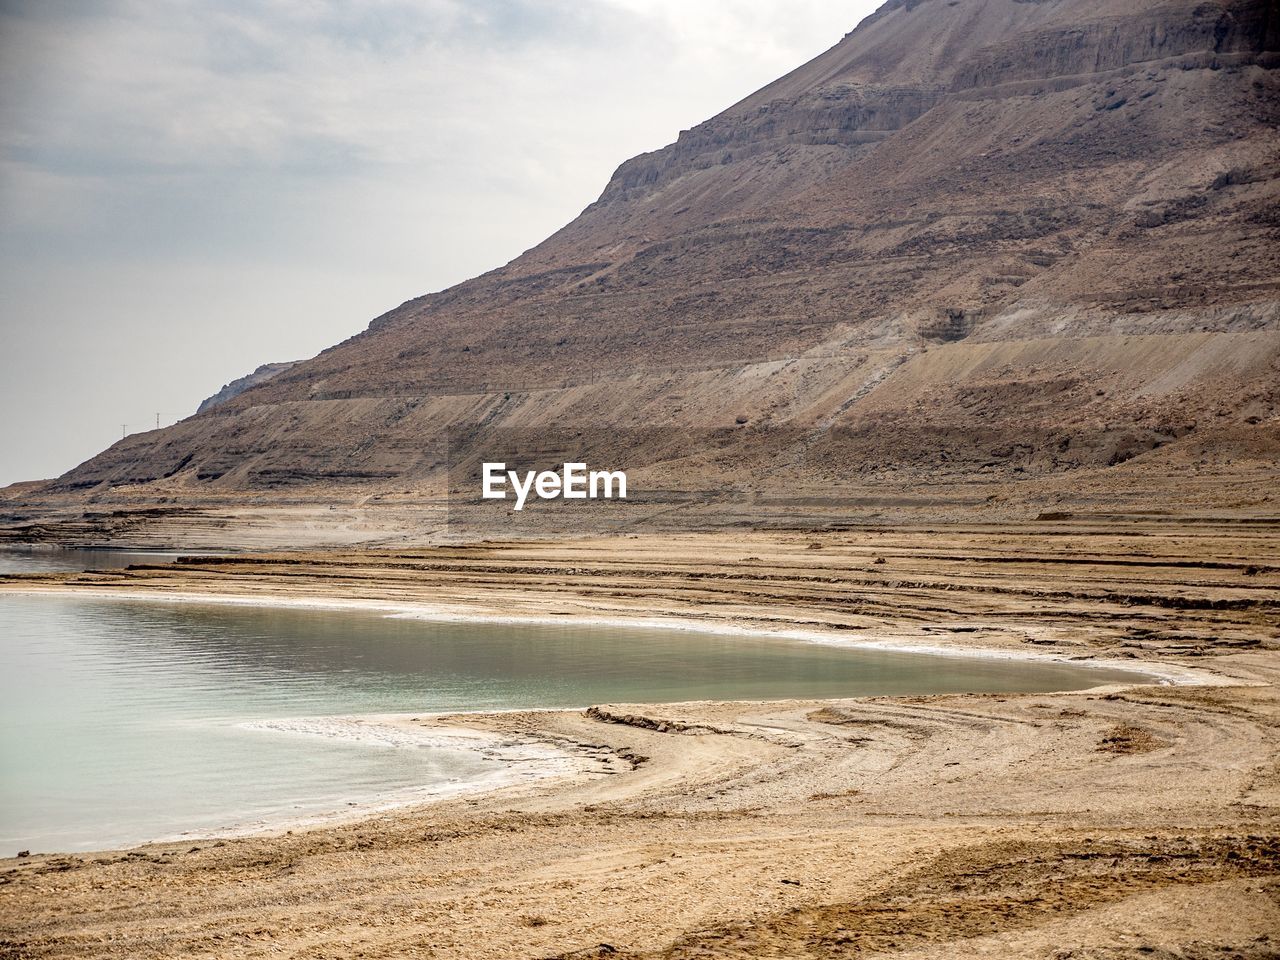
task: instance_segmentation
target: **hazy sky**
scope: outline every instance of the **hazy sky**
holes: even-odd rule
[[[202,399],[263,362],[306,357],[363,329],[374,316],[404,301],[505,263],[565,223],[595,198],[623,159],[657,147],[832,45],[877,5],[876,0],[374,0],[346,3],[313,0],[0,0],[0,435],[0,484],[57,475],[119,439],[122,423],[133,433],[188,416]]]

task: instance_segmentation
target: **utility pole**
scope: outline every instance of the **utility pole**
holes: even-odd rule
[[[158,411],[155,416],[156,429],[158,430],[160,427],[160,414]]]

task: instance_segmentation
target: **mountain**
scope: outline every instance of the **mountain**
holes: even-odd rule
[[[945,516],[1026,515],[1050,509],[1274,511],[1280,396],[1280,7],[1272,0],[891,0],[825,53],[656,151],[626,161],[580,217],[503,268],[391,309],[360,334],[163,430],[132,435],[43,488],[41,500],[328,503],[342,498],[409,501],[445,490],[447,466],[506,447],[633,466],[652,504],[680,504],[681,523],[718,522],[712,494],[732,488],[753,504],[748,517],[796,518],[806,510],[888,516],[918,508]]]
[[[251,373],[225,384],[218,392],[201,402],[196,412],[203,413],[226,402],[253,386],[263,383],[294,365],[297,361],[287,361],[262,364]]]

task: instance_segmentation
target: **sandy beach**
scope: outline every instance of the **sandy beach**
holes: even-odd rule
[[[1280,952],[1280,706],[1276,693],[1280,567],[1275,527],[1266,524],[1180,523],[1172,535],[1157,522],[627,537],[370,552],[282,553],[146,565],[126,571],[8,578],[0,590],[68,590],[128,596],[379,605],[404,615],[675,621],[703,629],[784,631],[909,648],[1128,663],[1155,678],[1079,692],[741,703],[599,704],[589,709],[420,717],[421,728],[472,731],[556,748],[584,761],[561,776],[288,832],[70,856],[39,854],[0,865],[0,955],[18,957],[715,957],[893,956],[898,957],[1270,957]]]

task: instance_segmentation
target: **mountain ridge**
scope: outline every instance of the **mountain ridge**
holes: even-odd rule
[[[1277,240],[1280,169],[1276,4],[1257,0],[1116,3],[1112,0],[921,0],[886,4],[828,51],[677,138],[673,144],[622,163],[596,202],[565,227],[506,266],[388,311],[365,331],[170,429],[129,437],[51,484],[50,494],[205,496],[281,489],[439,489],[445,466],[434,441],[456,427],[555,431],[580,423],[587,453],[616,430],[655,425],[696,432],[745,425],[779,436],[753,444],[752,463],[761,476],[821,483],[817,467],[795,467],[787,438],[822,425],[855,437],[838,457],[866,487],[910,488],[935,481],[1070,484],[1071,473],[1145,460],[1158,487],[1169,482],[1169,456],[1191,457],[1192,442],[1273,449],[1280,364]],[[693,448],[645,455],[656,482],[718,485],[722,476]],[[1080,451],[1080,459],[1012,455],[1024,438]],[[883,476],[883,430],[893,430],[900,467]],[[959,446],[944,469],[935,458],[940,433]]]

